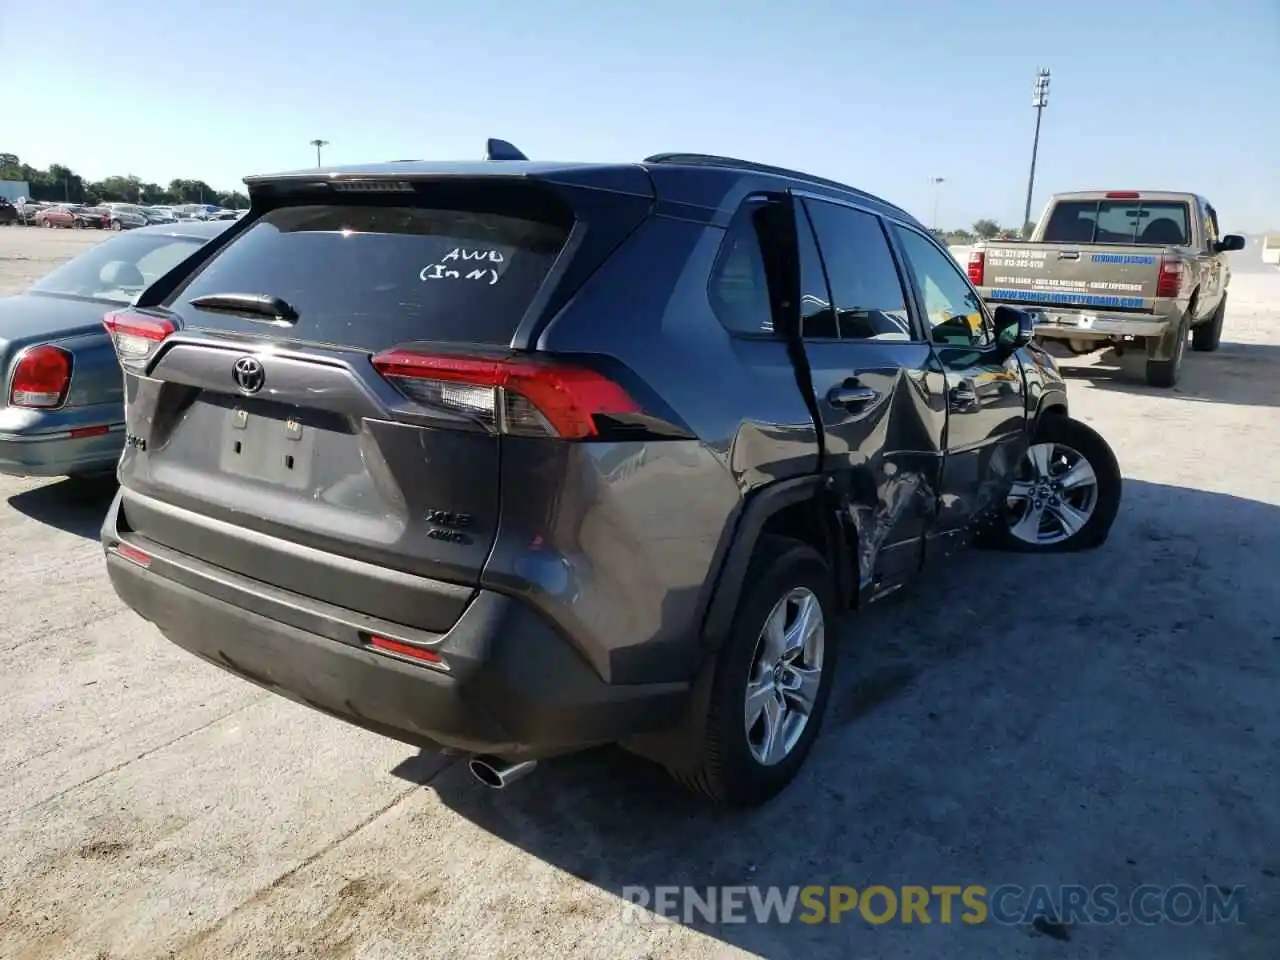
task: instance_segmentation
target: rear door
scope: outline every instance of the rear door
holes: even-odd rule
[[[940,510],[935,530],[938,535],[966,537],[973,522],[1001,510],[1009,483],[1027,442],[1023,375],[1016,355],[1001,360],[995,352],[994,326],[979,296],[951,255],[920,231],[896,224],[893,231],[908,267],[918,305],[928,324],[934,352],[944,373],[947,421]]]
[[[497,385],[459,382],[459,371],[486,373],[488,359],[509,356],[512,337],[538,296],[569,236],[573,215],[532,184],[466,192],[438,188],[432,195],[341,195],[290,202],[267,209],[182,285],[139,313],[176,327],[140,375],[127,378],[129,439],[121,464],[125,519],[137,534],[220,567],[305,595],[430,631],[450,627],[469,591],[443,598],[416,578],[474,587],[497,529],[500,475],[497,417],[519,417],[520,410],[501,410]],[[409,343],[417,353],[394,351]]]
[[[797,206],[797,229],[803,276],[802,334],[824,435],[825,469],[832,471],[857,516],[861,536],[859,566],[863,579],[885,589],[912,576],[919,568],[924,533],[934,513],[944,419],[937,388],[930,389],[930,347],[914,325],[900,272],[880,218],[872,212],[823,199],[803,198]]]

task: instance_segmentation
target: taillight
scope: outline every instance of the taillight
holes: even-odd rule
[[[983,286],[985,267],[985,253],[982,251],[972,251],[969,255],[967,267],[968,276],[971,283],[975,286]]]
[[[16,362],[10,382],[8,402],[11,406],[43,409],[60,407],[65,400],[72,374],[72,359],[69,352],[51,345],[40,345],[23,350]]]
[[[176,330],[175,326],[167,320],[149,316],[128,310],[107,313],[102,322],[110,335],[118,357],[122,360],[138,360],[148,358],[168,336]]]
[[[1141,198],[1140,192],[1134,191],[1110,191],[1105,194],[1107,199],[1116,199],[1137,200]]]
[[[408,398],[424,405],[473,417],[497,432],[578,440],[599,435],[595,416],[637,413],[641,410],[621,386],[590,369],[528,358],[489,359],[421,353],[410,350],[391,350],[373,357],[374,368]]]
[[[1184,266],[1181,261],[1161,259],[1155,297],[1162,299],[1175,299],[1180,296],[1184,274]]]

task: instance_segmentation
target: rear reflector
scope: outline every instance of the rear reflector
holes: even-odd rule
[[[497,432],[580,440],[599,435],[595,416],[637,413],[641,410],[621,386],[590,369],[531,358],[492,359],[439,355],[401,349],[377,354],[373,359],[374,368],[408,398],[424,405],[471,416]]]
[[[68,351],[48,344],[31,347],[22,352],[15,365],[11,379],[8,401],[9,406],[42,409],[57,408],[65,401],[72,374],[72,358]]]
[[[81,439],[105,435],[110,432],[110,428],[106,426],[99,426],[95,427],[91,427],[72,429],[69,433],[69,439]]]
[[[108,313],[102,322],[111,336],[116,353],[121,360],[139,360],[148,358],[162,342],[176,330],[175,326],[169,321],[127,310]]]
[[[427,663],[439,665],[443,663],[442,657],[437,651],[376,635],[366,635],[367,644],[374,649],[407,657]]]
[[[108,548],[110,552],[126,560],[145,568],[149,567],[152,562],[152,557],[144,551],[129,544],[117,541]]]
[[[968,260],[967,271],[970,282],[975,286],[983,286],[985,267],[985,253],[981,251],[974,251],[970,253]]]
[[[1161,259],[1155,297],[1162,299],[1172,299],[1180,296],[1184,275],[1182,262],[1177,260],[1167,260]]]
[[[1140,192],[1134,191],[1112,191],[1105,194],[1107,199],[1136,200],[1141,198]]]

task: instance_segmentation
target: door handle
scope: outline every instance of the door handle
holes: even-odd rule
[[[949,398],[952,409],[959,410],[967,410],[977,405],[978,398],[975,385],[969,380],[963,380],[949,390]]]
[[[827,395],[828,402],[834,406],[850,409],[867,404],[877,399],[879,395],[875,390],[860,384],[854,380],[831,388]]]

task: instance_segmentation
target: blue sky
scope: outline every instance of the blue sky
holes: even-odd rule
[[[90,178],[129,173],[160,182],[189,175],[229,189],[247,174],[313,164],[309,139],[327,138],[326,162],[478,156],[486,136],[503,136],[537,159],[627,160],[670,149],[722,153],[799,168],[866,188],[933,220],[933,176],[941,176],[939,222],[949,228],[987,215],[1012,225],[1021,219],[1034,120],[1030,91],[1037,67],[1051,67],[1054,76],[1043,128],[1033,216],[1052,190],[1098,187],[1193,189],[1214,201],[1228,230],[1280,229],[1280,4],[1279,0],[1023,3],[971,0],[801,0],[782,2],[701,0],[484,2],[303,0],[133,0],[123,5],[74,0],[49,5],[0,1],[0,147],[35,165],[63,162]]]

